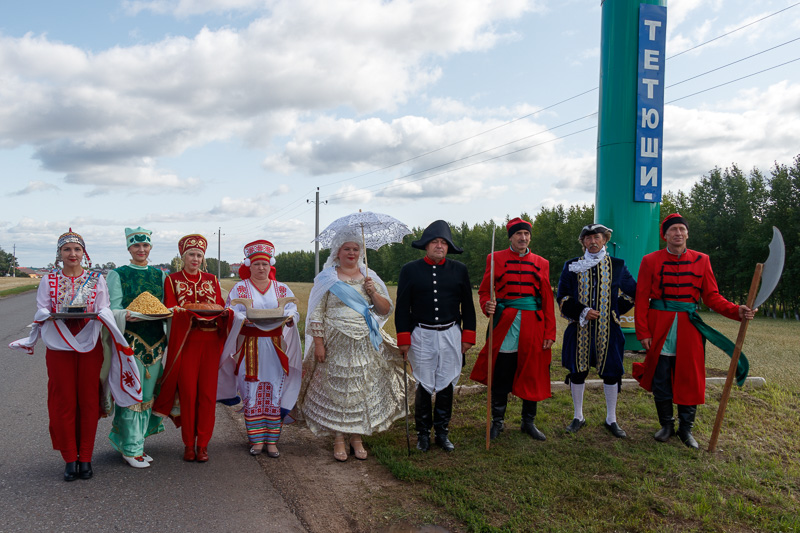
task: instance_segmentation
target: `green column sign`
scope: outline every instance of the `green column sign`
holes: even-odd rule
[[[638,277],[638,269],[643,256],[659,248],[658,228],[660,211],[660,202],[635,202],[635,180],[638,78],[639,4],[666,6],[666,0],[653,0],[645,2],[626,0],[603,0],[602,7],[601,51],[600,73],[595,220],[613,229],[613,235],[607,250],[612,256],[624,259],[633,276]],[[623,329],[626,333],[626,349],[641,349],[633,334],[632,317],[624,317]]]

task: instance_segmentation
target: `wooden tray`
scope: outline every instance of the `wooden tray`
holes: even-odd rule
[[[223,309],[219,309],[215,310],[211,309],[186,309],[186,311],[202,316],[216,316],[221,314],[225,311],[224,307]]]
[[[133,314],[151,318],[168,318],[173,316],[173,312],[158,314],[146,314],[131,312],[133,316]]]

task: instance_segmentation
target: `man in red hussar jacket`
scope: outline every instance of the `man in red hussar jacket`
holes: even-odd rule
[[[549,261],[529,251],[532,224],[520,218],[515,218],[506,223],[510,247],[487,257],[487,266],[479,289],[480,307],[486,315],[494,315],[493,346],[485,345],[481,351],[470,376],[472,380],[487,384],[488,358],[491,357],[493,368],[491,408],[492,412],[492,424],[490,438],[497,438],[502,431],[509,391],[523,400],[521,431],[538,440],[545,440],[545,436],[534,424],[538,402],[551,396],[549,367],[551,362],[551,347],[556,337],[553,293],[549,279]],[[494,264],[495,300],[490,299],[491,260]]]
[[[674,213],[665,218],[660,227],[661,238],[667,242],[666,248],[644,256],[639,270],[635,304],[635,325],[636,335],[647,353],[644,363],[633,363],[633,375],[643,388],[653,393],[661,428],[653,437],[663,443],[675,434],[672,403],[678,404],[679,427],[677,435],[686,446],[697,449],[699,445],[692,434],[697,405],[705,402],[705,356],[704,341],[708,340],[731,355],[734,345],[718,332],[704,323],[696,311],[700,298],[711,309],[722,315],[735,320],[752,319],[755,312],[746,306],[733,304],[720,295],[708,255],[687,248],[688,223],[680,214]],[[736,378],[742,381],[747,372],[747,360],[742,353]]]

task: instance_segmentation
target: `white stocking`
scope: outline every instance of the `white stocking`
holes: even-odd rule
[[[582,407],[583,405],[583,400],[585,385],[585,383],[579,384],[571,383],[571,393],[573,401],[574,407],[574,418],[575,418],[583,422],[584,418]]]
[[[604,384],[604,389],[607,411],[606,423],[609,425],[616,422],[616,407],[619,388],[619,384],[610,385]]]

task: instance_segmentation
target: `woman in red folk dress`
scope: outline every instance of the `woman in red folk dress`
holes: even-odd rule
[[[202,235],[193,234],[183,237],[179,242],[179,252],[184,263],[183,269],[168,276],[165,282],[164,304],[173,310],[173,315],[167,355],[160,393],[152,410],[161,416],[170,416],[181,431],[185,448],[183,457],[185,461],[208,462],[208,445],[214,429],[218,372],[220,357],[227,333],[230,311],[224,309],[224,301],[218,279],[213,275],[200,270],[204,266],[207,241]],[[176,393],[179,401],[179,413],[175,408]]]
[[[12,342],[9,347],[33,353],[33,349],[40,335],[47,346],[46,361],[48,376],[48,399],[49,429],[53,447],[60,452],[65,463],[64,480],[90,479],[93,474],[91,463],[98,421],[101,416],[101,387],[100,374],[103,363],[102,343],[98,342],[101,326],[100,322],[82,318],[61,319],[51,322],[54,313],[94,313],[110,306],[106,281],[100,273],[84,269],[81,264],[84,258],[91,267],[83,238],[71,229],[58,238],[56,265],[63,263],[62,268],[54,270],[41,279],[37,294],[37,311],[30,338]]]

